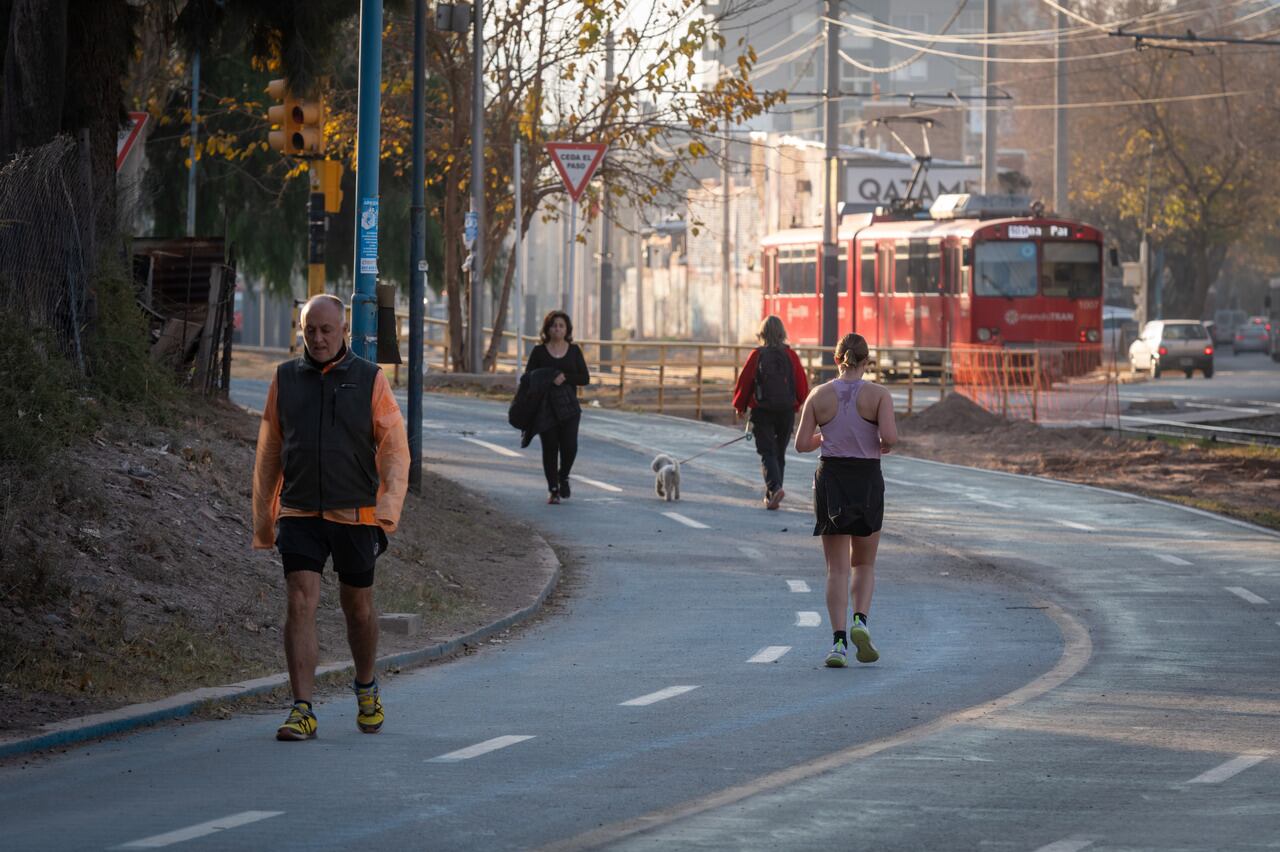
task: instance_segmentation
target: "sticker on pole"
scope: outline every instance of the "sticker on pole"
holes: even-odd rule
[[[479,217],[477,212],[473,211],[467,211],[464,217],[464,241],[469,251],[473,246],[478,237],[479,227]]]
[[[378,242],[378,215],[379,199],[371,197],[367,197],[362,200],[359,224],[361,229],[358,238],[358,274],[377,274]]]
[[[577,202],[602,160],[607,149],[607,145],[600,143],[584,143],[550,142],[546,146],[572,200]]]

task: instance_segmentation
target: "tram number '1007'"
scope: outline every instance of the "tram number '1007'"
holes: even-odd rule
[[[1045,227],[1033,225],[1009,225],[1007,232],[1009,239],[1021,239],[1047,236],[1051,238],[1070,237],[1070,229],[1064,226],[1052,225]]]

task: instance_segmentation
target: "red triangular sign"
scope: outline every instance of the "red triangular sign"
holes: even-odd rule
[[[570,196],[575,202],[579,200],[588,183],[602,160],[608,146],[602,143],[586,143],[548,142],[546,146]]]

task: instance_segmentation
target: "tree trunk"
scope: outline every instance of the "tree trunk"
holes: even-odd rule
[[[499,302],[493,326],[493,331],[484,360],[484,370],[490,372],[496,370],[497,353],[501,345],[502,336],[505,330],[505,322],[516,264],[516,257],[520,241],[513,242],[504,276]]]
[[[3,89],[0,93],[0,158],[5,158],[23,148],[36,147],[49,141],[61,130],[67,66],[67,0],[11,0],[7,23],[7,35],[3,59]]]

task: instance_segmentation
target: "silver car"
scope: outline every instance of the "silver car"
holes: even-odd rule
[[[1233,354],[1247,351],[1268,352],[1270,348],[1270,337],[1271,325],[1269,320],[1262,316],[1252,316],[1244,323],[1237,326],[1233,338]]]
[[[1163,371],[1178,370],[1184,372],[1187,378],[1191,378],[1194,370],[1201,370],[1206,378],[1212,378],[1214,370],[1214,346],[1208,332],[1199,320],[1154,320],[1145,324],[1139,338],[1130,346],[1129,353],[1130,364],[1134,372],[1145,370],[1150,371],[1153,378],[1158,378]]]

